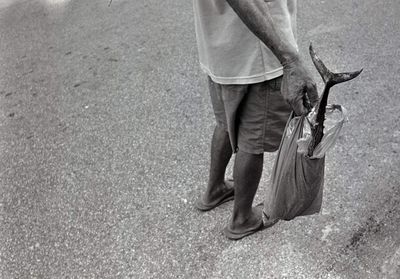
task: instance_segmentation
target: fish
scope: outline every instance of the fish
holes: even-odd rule
[[[314,50],[312,44],[310,44],[309,49],[310,55],[314,65],[322,78],[325,86],[323,91],[317,103],[313,109],[317,113],[309,121],[311,128],[311,140],[308,146],[307,155],[311,158],[315,149],[321,141],[324,135],[324,126],[327,103],[330,90],[334,85],[352,80],[360,75],[363,69],[356,71],[352,72],[334,73],[329,70],[323,62],[318,56]]]

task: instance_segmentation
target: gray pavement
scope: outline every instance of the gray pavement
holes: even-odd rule
[[[0,278],[374,278],[400,278],[400,195],[399,180],[400,126],[399,122],[400,98],[397,82],[400,72],[400,5],[397,0],[299,1],[299,46],[321,88],[322,84],[306,53],[310,40],[328,66],[338,71],[365,68],[361,78],[334,88],[330,101],[345,106],[349,112],[349,120],[336,146],[327,156],[323,210],[321,214],[280,223],[269,229],[237,242],[226,241],[221,232],[229,218],[232,202],[208,213],[198,213],[192,204],[205,188],[208,169],[209,143],[214,123],[204,75],[198,68],[191,2],[182,0],[144,1],[114,0],[110,8],[107,0],[64,1],[60,0],[0,0]],[[264,173],[255,202],[263,201],[275,154],[266,154]]]

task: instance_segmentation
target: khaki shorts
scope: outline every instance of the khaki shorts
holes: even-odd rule
[[[281,77],[275,79],[266,81],[260,83],[244,85],[224,85],[215,83],[209,78],[209,87],[212,103],[217,124],[224,128],[228,132],[231,144],[234,152],[240,150],[252,154],[260,154],[264,152],[272,152],[278,149],[286,123],[292,110],[280,93]]]

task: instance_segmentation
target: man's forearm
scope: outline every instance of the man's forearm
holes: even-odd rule
[[[283,65],[287,64],[299,58],[297,49],[276,29],[276,26],[272,19],[268,6],[265,0],[226,0],[233,9],[250,30],[272,51],[281,63]]]

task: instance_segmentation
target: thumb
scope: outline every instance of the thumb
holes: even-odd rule
[[[313,107],[314,106],[318,103],[319,98],[317,90],[317,87],[315,83],[313,82],[308,82],[306,86],[306,88],[308,99]]]

